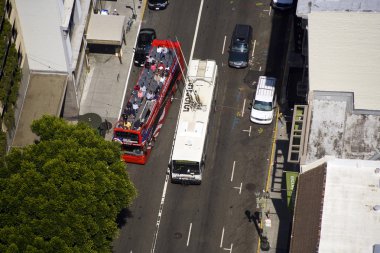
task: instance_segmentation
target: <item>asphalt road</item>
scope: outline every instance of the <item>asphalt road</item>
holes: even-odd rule
[[[181,93],[178,92],[148,162],[145,166],[128,165],[128,171],[139,193],[138,197],[125,213],[125,223],[121,229],[119,239],[114,242],[114,252],[142,253],[147,252],[172,253],[185,252],[256,252],[258,235],[254,225],[246,215],[247,211],[251,213],[256,211],[255,191],[264,189],[266,182],[273,129],[273,125],[261,126],[253,124],[249,121],[250,105],[255,88],[254,84],[259,75],[269,74],[278,78],[280,87],[282,78],[281,73],[286,44],[287,16],[270,12],[269,0],[263,2],[243,0],[232,1],[204,0],[197,38],[193,53],[193,58],[208,59],[216,59],[219,69],[216,110],[212,117],[204,178],[201,186],[187,186],[168,183],[163,196],[167,168],[180,102]],[[172,0],[167,10],[157,12],[146,9],[143,26],[155,28],[159,39],[178,38],[187,61],[191,53],[201,0]],[[254,51],[250,67],[242,70],[232,69],[227,66],[228,48],[231,33],[236,23],[250,24],[253,28]],[[140,69],[133,67],[129,87],[136,81]],[[159,220],[159,211],[162,215]]]

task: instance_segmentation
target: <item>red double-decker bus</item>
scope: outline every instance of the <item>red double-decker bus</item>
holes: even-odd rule
[[[126,102],[119,120],[114,127],[113,140],[121,143],[121,157],[126,162],[141,164],[146,163],[154,144],[155,139],[158,135],[172,101],[172,97],[177,89],[177,81],[182,77],[183,61],[183,57],[180,48],[179,42],[175,42],[166,40],[154,40],[145,64],[141,72],[137,82],[129,96],[126,96]]]

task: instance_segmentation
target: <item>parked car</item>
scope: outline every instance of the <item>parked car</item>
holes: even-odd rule
[[[295,1],[291,0],[273,0],[271,1],[271,5],[274,9],[283,10],[287,10],[293,7],[293,2]]]
[[[134,60],[134,64],[137,66],[144,66],[146,58],[146,57],[149,53],[150,47],[151,49],[151,44],[154,39],[156,39],[156,33],[154,29],[149,28],[145,28],[140,30],[138,37],[137,42],[135,49]]]
[[[260,76],[258,82],[256,92],[252,102],[252,105],[250,119],[253,123],[262,124],[270,124],[273,120],[275,112],[274,107],[275,109],[276,101],[275,89],[276,83],[276,78],[272,77],[264,76]]]
[[[240,68],[244,68],[248,66],[249,58],[249,52],[251,47],[252,33],[252,27],[249,25],[241,24],[237,24],[234,29],[231,40],[229,51],[229,56],[228,63],[230,67]]]
[[[152,10],[162,10],[166,8],[168,6],[169,2],[168,0],[148,0],[148,8]]]

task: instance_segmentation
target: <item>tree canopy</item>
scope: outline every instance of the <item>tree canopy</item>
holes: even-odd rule
[[[80,123],[72,125],[61,119],[50,116],[45,116],[33,122],[32,131],[41,138],[38,143],[22,148],[15,148],[4,158],[4,163],[0,165],[0,252],[111,252],[110,244],[117,234],[118,230],[116,222],[116,217],[121,210],[129,205],[136,195],[136,191],[125,170],[125,165],[120,159],[119,146],[115,143],[106,141],[85,123]]]

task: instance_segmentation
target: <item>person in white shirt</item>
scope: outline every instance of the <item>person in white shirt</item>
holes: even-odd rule
[[[153,95],[152,91],[149,91],[146,96],[147,100],[152,100],[154,97],[154,93]]]

